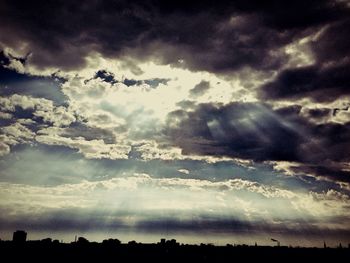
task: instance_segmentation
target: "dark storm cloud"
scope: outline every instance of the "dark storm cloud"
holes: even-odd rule
[[[280,30],[297,29],[304,29],[313,26],[322,25],[329,22],[334,21],[342,17],[345,17],[348,13],[346,8],[346,4],[336,3],[333,1],[324,0],[316,1],[318,0],[302,1],[285,1],[282,3],[274,0],[262,1],[257,0],[249,1],[240,0],[235,3],[240,11],[251,13],[257,13],[267,25]]]
[[[170,125],[178,120],[181,123],[176,127],[170,127],[165,132],[176,144],[182,148],[184,154],[200,154],[219,155],[235,157],[260,161],[267,160],[299,160],[298,147],[304,140],[297,132],[295,127],[290,126],[281,119],[281,116],[271,110],[265,105],[249,103],[233,103],[228,105],[202,104],[198,106],[196,110],[192,112],[188,112],[181,110],[170,113],[168,121]]]
[[[312,42],[312,48],[316,56],[318,62],[322,63],[326,63],[339,62],[335,64],[344,62],[348,62],[348,58],[346,58],[350,53],[350,39],[346,36],[350,34],[350,20],[348,16],[344,19],[343,19],[332,24],[326,30],[319,38]]]
[[[3,51],[1,49],[0,54],[0,65],[3,66],[3,65],[7,66],[10,62],[9,58],[5,55]]]
[[[142,18],[142,9],[139,13],[137,8],[133,9],[127,5],[127,1],[88,1],[83,3],[79,2],[65,1],[52,1],[37,1],[30,3],[19,1],[6,1],[2,3],[1,14],[1,28],[2,36],[1,40],[8,45],[15,47],[20,43],[27,42],[29,45],[29,52],[31,52],[30,61],[40,67],[52,66],[56,66],[67,69],[78,68],[85,64],[85,57],[91,50],[100,51],[106,55],[113,55],[120,52],[121,48],[126,46],[131,47],[139,36],[147,29],[148,25],[147,18]],[[7,34],[6,38],[3,34]]]
[[[99,78],[104,81],[113,84],[118,83],[122,83],[129,87],[130,86],[138,86],[144,84],[146,84],[153,88],[157,88],[160,84],[162,84],[166,85],[170,80],[171,79],[161,78],[156,78],[140,80],[130,79],[126,78],[121,81],[119,81],[116,79],[114,74],[105,70],[100,70],[98,71],[97,71],[94,77],[95,78]],[[88,81],[87,79],[86,82]]]
[[[350,63],[349,59],[350,53],[350,42],[348,36],[350,33],[350,19],[346,19],[335,23],[330,26],[323,32],[319,38],[311,43],[312,50],[316,60],[315,65],[304,67],[287,69],[279,73],[276,79],[266,84],[262,87],[261,96],[264,99],[297,99],[305,97],[310,97],[317,101],[332,101],[344,95],[350,95],[349,85],[350,81]]]
[[[113,84],[118,82],[115,78],[114,74],[105,70],[100,70],[95,74],[94,78],[99,78],[106,82]]]
[[[331,66],[327,68],[323,69],[319,66],[313,66],[286,70],[280,73],[278,77],[273,81],[267,84],[262,87],[262,99],[297,99],[305,97],[310,97],[318,101],[332,101],[346,94],[350,94],[349,84],[350,82],[350,63],[348,62],[344,64]]]
[[[307,111],[308,116],[311,118],[316,119],[320,119],[324,117],[329,116],[331,114],[331,110],[327,108],[323,108],[319,109],[311,109]]]
[[[91,51],[97,51],[108,57],[118,57],[135,48],[138,49],[133,54],[145,59],[155,55],[164,63],[188,67],[195,70],[204,70],[223,72],[238,69],[245,66],[261,69],[277,69],[287,58],[281,54],[277,56],[270,51],[275,50],[319,26],[338,20],[348,15],[344,3],[329,1],[291,1],[287,2],[269,1],[223,1],[217,2],[203,1],[86,1],[82,3],[74,1],[43,1],[27,2],[12,0],[3,2],[0,12],[0,39],[5,45],[19,49],[19,43],[28,43],[29,62],[41,67],[57,66],[63,69],[73,69],[85,66],[85,58]],[[230,16],[238,18],[229,25]]]
[[[331,178],[334,180],[341,182],[349,182],[350,180],[350,172],[345,170],[343,170],[341,166],[332,165],[326,166],[321,164],[319,165],[307,164],[303,164],[305,165],[292,167],[293,172],[302,176],[306,174],[308,175],[321,176],[327,178]]]
[[[153,88],[157,88],[160,84],[162,84],[166,85],[170,80],[171,79],[161,78],[155,78],[151,79],[141,80],[127,79],[127,78],[122,81],[126,86],[138,86],[144,84],[146,84]]]
[[[309,143],[306,145],[310,152],[306,150],[305,154],[310,154],[309,159],[312,160],[321,162],[323,160],[329,160],[337,162],[337,161],[341,162],[342,161],[346,162],[350,160],[350,157],[348,153],[348,150],[350,146],[350,124],[349,122],[345,124],[329,123],[316,125],[314,126],[310,125],[309,129],[311,136],[309,139]]]
[[[298,116],[302,108],[302,106],[298,105],[291,105],[293,106],[289,106],[281,108],[276,109],[275,112],[279,114],[281,116],[295,117]]]
[[[300,163],[299,172],[303,170],[308,175],[312,169],[313,175],[327,177],[333,180],[350,182],[349,172],[344,172],[342,163],[350,160],[348,153],[350,146],[350,123],[344,124],[329,123],[323,124],[314,124],[300,114],[301,106],[286,107],[274,110],[267,105],[255,103],[237,103],[225,105],[217,104],[201,104],[193,111],[177,110],[168,115],[168,126],[164,132],[174,144],[180,147],[184,154],[193,154],[236,157],[258,161],[291,161]]]

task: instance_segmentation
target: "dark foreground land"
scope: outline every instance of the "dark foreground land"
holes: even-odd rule
[[[228,246],[197,245],[161,244],[139,244],[135,242],[127,244],[121,244],[114,242],[94,243],[80,242],[68,244],[55,242],[31,241],[19,244],[7,241],[1,241],[0,246],[1,262],[100,262],[206,262],[242,262],[263,261],[268,260],[268,262],[289,262],[297,260],[310,260],[310,262],[350,262],[350,248],[299,248],[277,247],[251,246]]]

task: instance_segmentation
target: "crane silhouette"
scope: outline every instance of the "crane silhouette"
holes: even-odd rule
[[[280,241],[279,241],[275,239],[271,238],[271,241],[276,242],[278,247],[280,246]]]

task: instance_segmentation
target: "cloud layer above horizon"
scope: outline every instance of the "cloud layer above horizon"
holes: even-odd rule
[[[236,232],[301,234],[313,236],[326,234],[350,239],[350,42],[350,1],[344,1],[223,1],[213,3],[209,1],[43,1],[27,2],[13,0],[3,2],[0,12],[0,223],[3,232],[21,227],[35,231],[85,229],[106,231],[121,228],[163,233],[167,229],[180,232],[192,231],[196,233],[232,233]]]

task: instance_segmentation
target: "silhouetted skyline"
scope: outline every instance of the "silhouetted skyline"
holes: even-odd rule
[[[16,231],[14,237],[14,241],[0,241],[0,249],[2,257],[6,258],[10,255],[13,260],[26,260],[28,261],[45,259],[90,261],[111,259],[116,260],[140,260],[150,262],[166,261],[167,262],[177,262],[185,260],[193,260],[207,262],[217,262],[226,261],[230,259],[259,260],[300,260],[336,260],[345,259],[350,256],[350,243],[348,248],[344,248],[341,243],[337,248],[311,248],[280,246],[280,244],[273,246],[260,246],[256,244],[249,246],[244,244],[238,245],[228,244],[224,246],[215,246],[211,244],[202,244],[198,245],[180,244],[174,239],[167,240],[163,238],[157,243],[144,244],[133,240],[123,244],[119,239],[108,238],[99,243],[90,241],[83,237],[78,237],[74,242],[68,243],[64,243],[48,238],[40,240],[25,241],[18,242],[18,235],[23,237],[24,231]]]
[[[141,245],[146,244],[144,245],[156,244],[162,246],[168,246],[172,247],[181,245],[184,246],[215,246],[220,247],[224,246],[229,247],[254,247],[274,247],[303,248],[343,248],[350,248],[350,243],[343,245],[342,242],[336,243],[333,247],[327,245],[326,241],[322,241],[324,242],[318,246],[313,246],[305,247],[300,244],[294,246],[286,243],[281,246],[281,242],[279,240],[272,238],[268,239],[271,241],[269,244],[258,244],[258,242],[254,242],[252,241],[247,244],[237,242],[220,245],[216,245],[212,242],[205,242],[207,243],[200,242],[189,244],[184,243],[180,242],[173,238],[168,239],[163,237],[157,242],[146,242],[146,243],[134,240],[129,240],[123,242],[117,238],[111,238],[113,237],[106,238],[99,242],[95,240],[90,240],[83,236],[75,235],[73,241],[67,241],[56,239],[50,237],[46,237],[41,239],[27,239],[27,232],[23,230],[15,230],[12,236],[12,240],[1,239],[0,236],[0,241],[5,242],[12,242],[18,245],[22,245],[26,243],[57,244],[59,243],[64,244],[75,244],[86,245],[91,243],[94,244],[101,244],[105,246],[110,246],[114,247],[122,244],[135,245],[139,244]]]

